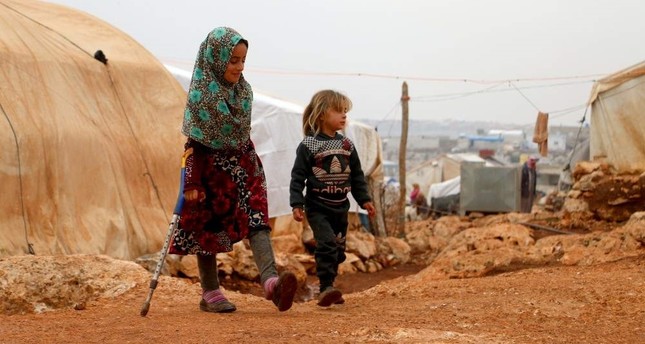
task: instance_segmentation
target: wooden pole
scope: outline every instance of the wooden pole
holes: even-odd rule
[[[408,129],[408,103],[409,99],[408,92],[408,86],[406,82],[403,82],[402,87],[402,94],[401,98],[402,110],[402,127],[399,151],[399,182],[400,186],[399,209],[399,215],[397,221],[397,232],[401,238],[405,233],[405,207],[407,191],[406,190],[406,153]]]

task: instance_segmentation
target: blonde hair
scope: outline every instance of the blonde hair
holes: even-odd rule
[[[348,112],[352,109],[352,102],[346,95],[334,90],[321,90],[313,95],[312,99],[303,112],[303,132],[305,136],[316,136],[321,130],[322,119],[327,110],[332,110]]]

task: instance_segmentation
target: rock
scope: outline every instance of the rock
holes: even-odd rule
[[[103,297],[113,297],[123,294],[138,284],[148,284],[150,277],[150,273],[133,261],[121,261],[106,256],[86,255],[68,255],[66,256],[13,256],[0,259],[0,307],[0,313],[9,314],[39,313],[60,308],[84,308],[87,302]]]
[[[436,223],[433,229],[433,232],[435,236],[444,238],[446,240],[450,240],[454,235],[471,226],[470,222],[462,222],[459,216],[444,216],[439,219]]]
[[[276,263],[278,272],[287,271],[293,272],[296,276],[299,285],[305,285],[306,283],[308,272],[304,265],[300,263],[300,262],[294,255],[282,253],[276,254]]]
[[[275,252],[286,253],[290,253],[297,254],[305,252],[305,248],[303,243],[300,237],[292,233],[272,237],[272,244]]]
[[[338,273],[339,275],[353,273],[357,272],[357,269],[355,265],[350,263],[344,262],[338,266]]]
[[[194,255],[186,255],[182,257],[180,263],[180,270],[183,275],[195,281],[199,280],[200,276],[199,275],[199,271],[197,261],[197,257]],[[220,267],[220,263],[218,260],[218,270],[223,271],[230,271],[225,267]]]
[[[379,238],[379,253],[388,256],[393,256],[387,259],[391,262],[396,261],[401,264],[406,263],[410,260],[411,248],[406,242],[401,239],[393,237],[388,237],[384,238]]]
[[[375,255],[377,251],[375,238],[372,234],[363,232],[355,231],[348,231],[346,239],[346,251],[353,253],[365,260],[366,260]]]
[[[576,164],[576,165],[572,173],[572,177],[576,180],[578,180],[582,175],[586,175],[590,174],[595,171],[600,169],[601,164],[598,162],[585,161],[581,161]]]
[[[409,232],[406,236],[406,241],[410,246],[413,253],[417,253],[426,252],[429,248],[429,238],[433,235],[431,230],[428,228],[421,228],[413,232]]]
[[[589,210],[589,206],[588,203],[583,200],[580,199],[566,198],[563,207],[563,211],[566,212],[572,213],[579,212],[585,212]]]

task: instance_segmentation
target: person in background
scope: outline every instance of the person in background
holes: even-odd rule
[[[536,164],[538,160],[536,157],[529,157],[522,167],[521,174],[521,212],[526,213],[530,213],[535,200],[536,192],[537,175],[536,170]]]
[[[334,287],[334,282],[338,272],[338,267],[345,259],[345,240],[348,224],[348,212],[350,205],[347,195],[350,191],[354,198],[363,209],[367,210],[369,216],[374,216],[375,210],[368,192],[368,188],[357,151],[352,141],[337,132],[345,127],[348,112],[351,108],[352,104],[349,98],[335,90],[322,90],[313,95],[303,114],[303,126],[304,138],[297,148],[296,155],[291,174],[290,193],[290,204],[293,210],[293,218],[299,222],[304,220],[305,213],[314,235],[317,244],[314,252],[317,274],[320,284],[320,293],[318,297],[318,305],[324,307],[345,303],[341,291]],[[306,197],[302,195],[306,187]]]
[[[236,311],[236,307],[224,295],[219,285],[216,253],[231,251],[233,244],[247,237],[259,272],[266,299],[274,302],[280,312],[291,308],[297,287],[297,280],[292,272],[284,272],[278,276],[271,243],[265,174],[260,160],[250,139],[251,121],[252,88],[242,74],[247,54],[248,42],[236,30],[220,26],[211,31],[201,45],[196,60],[183,119],[182,132],[187,138],[185,153],[184,205],[180,215],[179,229],[174,236],[168,253],[181,255],[195,254],[197,258],[202,294],[200,305],[201,311],[223,313]]]
[[[418,196],[421,192],[420,189],[420,185],[417,183],[413,183],[412,185],[412,189],[409,196],[410,198],[410,204],[415,204],[415,202]]]

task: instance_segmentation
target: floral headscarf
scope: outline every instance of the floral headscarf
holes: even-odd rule
[[[213,149],[238,149],[247,143],[250,139],[251,107],[253,97],[252,88],[242,75],[238,82],[233,84],[225,80],[224,75],[234,47],[243,39],[241,35],[233,29],[226,27],[219,27],[211,31],[201,45],[196,60],[187,100],[182,128],[183,134]]]

